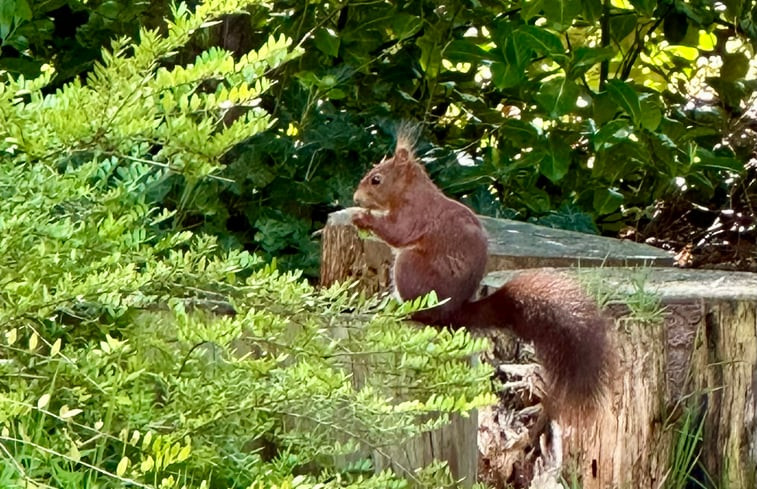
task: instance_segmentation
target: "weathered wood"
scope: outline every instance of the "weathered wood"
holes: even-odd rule
[[[489,237],[489,261],[487,267],[489,271],[538,267],[564,267],[579,264],[583,266],[633,266],[637,265],[668,266],[673,264],[672,255],[662,250],[643,244],[551,228],[510,220],[480,217]],[[390,248],[378,239],[370,237],[362,240],[350,223],[348,210],[331,213],[322,236],[322,263],[320,283],[327,286],[339,280],[354,278],[370,293],[388,289],[390,282],[389,272],[393,257]]]
[[[646,273],[645,290],[657,292],[668,309],[663,323],[655,325],[622,319],[613,337],[618,351],[618,368],[604,407],[594,416],[561,419],[564,460],[559,460],[564,473],[576,473],[585,488],[632,487],[660,487],[667,478],[679,420],[686,405],[703,406],[704,423],[701,458],[709,475],[717,482],[724,481],[731,487],[754,488],[757,465],[757,402],[755,398],[757,376],[757,274],[651,268]],[[582,268],[605,263],[630,263],[667,264],[672,259],[666,254],[641,245],[603,238],[593,244],[590,236],[494,220],[484,220],[490,236],[489,270],[539,266],[578,265]],[[388,288],[391,251],[382,243],[374,239],[361,240],[342,214],[324,230],[322,283],[356,277],[367,290],[376,291]],[[426,454],[433,453],[459,469],[454,475],[471,480],[475,471],[468,470],[476,456],[452,442],[449,449],[439,450],[440,441],[414,440],[402,465],[417,467],[428,461]],[[509,460],[519,460],[511,453],[525,448],[491,420],[487,426],[489,443],[501,443],[493,450]],[[634,292],[630,279],[636,272],[623,268],[602,268],[600,274],[607,290]],[[509,272],[488,274],[484,285],[500,286]],[[628,309],[618,305],[611,310],[616,317],[627,318]],[[457,437],[471,426],[458,425]]]
[[[390,467],[399,473],[413,474],[415,470],[436,461],[447,461],[451,474],[458,480],[462,480],[462,487],[469,487],[477,480],[477,441],[478,419],[476,411],[469,413],[469,417],[453,416],[449,424],[439,429],[424,433],[420,436],[408,440],[400,446],[387,449],[383,449],[381,453],[374,453],[374,465],[377,471]]]
[[[489,271],[545,267],[566,267],[578,264],[585,267],[604,266],[673,266],[672,254],[651,246],[639,243],[559,229],[549,228],[533,224],[505,219],[497,219],[480,216],[481,221],[487,231],[489,238]]]
[[[618,487],[659,487],[670,476],[671,458],[684,406],[700,406],[704,421],[701,454],[707,472],[716,482],[723,481],[725,487],[754,488],[757,468],[757,404],[755,388],[757,384],[757,274],[661,268],[647,270],[644,289],[651,293],[656,292],[666,309],[663,322],[657,325],[625,320],[614,336],[619,354],[618,368],[607,401],[597,416],[563,419],[565,470],[579,474],[584,489]],[[601,274],[606,287],[630,294],[629,278],[638,272],[630,269],[603,269],[591,272]],[[497,287],[508,280],[514,272],[489,274],[486,280],[488,286]],[[613,311],[618,318],[627,317],[628,311],[621,307]]]
[[[362,289],[369,293],[375,293],[388,289],[390,284],[390,271],[392,260],[392,254],[390,248],[378,239],[362,239],[359,235],[357,229],[351,225],[350,214],[346,210],[333,213],[329,216],[328,221],[322,232],[322,254],[320,280],[321,285],[328,286],[338,281],[353,279],[358,281]]]

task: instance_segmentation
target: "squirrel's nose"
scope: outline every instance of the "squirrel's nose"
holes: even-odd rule
[[[362,193],[359,188],[354,192],[353,196],[353,200],[356,206],[363,207],[363,197]]]

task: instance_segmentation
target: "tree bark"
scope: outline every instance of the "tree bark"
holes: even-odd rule
[[[656,291],[664,309],[662,322],[652,323],[634,319],[635,314],[622,304],[610,307],[608,312],[616,318],[615,344],[618,352],[618,366],[606,400],[600,410],[593,415],[570,413],[559,421],[562,428],[562,471],[565,478],[579,480],[583,489],[626,487],[658,488],[687,473],[672,468],[681,464],[692,470],[690,476],[706,486],[755,488],[757,468],[757,401],[754,394],[757,383],[757,275],[747,273],[659,268],[649,270],[645,289],[650,295]],[[599,271],[606,289],[623,291],[636,271],[608,268]],[[675,460],[676,446],[686,435],[694,445],[693,454],[702,462]],[[488,278],[492,286],[505,282],[512,273],[507,272]],[[490,451],[512,457],[502,446]]]

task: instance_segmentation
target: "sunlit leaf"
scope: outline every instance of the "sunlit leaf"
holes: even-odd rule
[[[580,93],[579,87],[573,82],[563,77],[556,77],[543,84],[538,92],[535,96],[536,101],[554,118],[567,113],[576,107],[576,102]]]

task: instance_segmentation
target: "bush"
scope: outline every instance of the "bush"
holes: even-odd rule
[[[543,0],[503,2],[309,2],[298,0],[275,0],[273,8],[228,24],[220,41],[229,44],[282,32],[298,41],[308,53],[273,74],[278,83],[263,96],[262,104],[270,109],[278,121],[267,133],[247,141],[230,156],[226,174],[235,184],[215,183],[206,185],[192,212],[197,220],[228,241],[278,257],[285,266],[302,268],[315,276],[318,256],[311,232],[322,226],[328,212],[351,203],[351,192],[364,171],[391,149],[392,126],[402,118],[423,122],[428,146],[421,149],[433,179],[445,192],[486,215],[536,221],[551,226],[612,235],[643,227],[658,216],[661,207],[683,202],[682,209],[732,209],[747,215],[754,199],[755,136],[756,65],[750,61],[757,37],[755,5],[737,1],[724,6],[711,2],[655,1]]]
[[[692,210],[691,223],[706,230],[724,209],[744,218],[746,232],[755,232],[748,215],[754,200],[756,65],[752,60],[757,38],[757,7],[751,2],[689,2],[681,0],[582,0],[536,0],[505,2],[312,2],[297,0],[250,3],[246,15],[226,18],[223,25],[193,39],[192,47],[173,59],[185,59],[202,46],[221,45],[239,53],[267,41],[272,34],[289,36],[308,53],[267,73],[276,83],[261,95],[260,104],[276,118],[267,131],[247,140],[226,156],[223,178],[193,182],[187,200],[183,181],[169,178],[154,190],[168,208],[181,207],[181,222],[218,236],[224,248],[243,247],[277,260],[284,269],[303,269],[308,277],[317,276],[318,248],[313,232],[322,227],[328,212],[350,204],[352,189],[367,167],[390,151],[393,125],[404,118],[424,122],[430,147],[423,148],[432,177],[447,193],[466,202],[481,214],[531,220],[552,226],[613,235],[638,227],[644,240],[646,224],[660,218],[660,208]],[[6,0],[0,10],[0,69],[30,75],[46,62],[57,67],[56,85],[87,72],[104,41],[116,35],[136,35],[138,25],[156,26],[168,2]],[[708,208],[709,221],[700,223],[698,213]]]
[[[469,367],[468,357],[485,346],[467,335],[405,325],[401,319],[424,303],[399,305],[359,296],[347,285],[317,291],[294,272],[282,273],[248,252],[226,250],[216,238],[185,229],[185,212],[201,182],[217,178],[223,155],[243,140],[263,131],[272,119],[256,102],[270,85],[264,74],[299,54],[285,37],[267,39],[259,48],[236,59],[220,48],[202,52],[191,65],[174,64],[174,54],[214,18],[246,7],[248,2],[209,0],[192,11],[178,4],[164,33],[142,29],[138,41],[116,40],[84,82],[74,81],[54,93],[44,94],[54,72],[47,68],[39,78],[9,77],[0,87],[0,231],[2,292],[0,314],[5,331],[0,340],[0,487],[314,487],[401,487],[409,481],[389,473],[373,474],[364,455],[444,423],[448,416],[489,402],[487,367]],[[450,479],[434,466],[410,480],[420,486],[439,487]],[[178,182],[182,196],[175,207],[160,206],[167,182]],[[227,118],[231,108],[239,112],[232,122]]]

